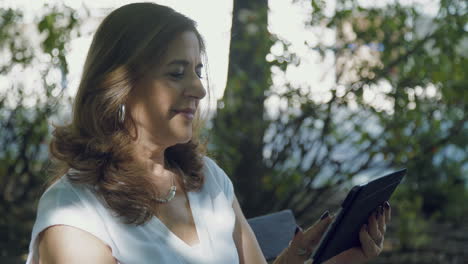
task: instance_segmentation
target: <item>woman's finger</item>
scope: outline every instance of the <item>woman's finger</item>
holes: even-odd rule
[[[324,233],[327,229],[331,222],[332,222],[333,218],[334,217],[330,216],[328,212],[327,212],[322,215],[322,216],[316,223],[307,229],[304,233],[304,237],[308,247],[314,248],[320,241]]]
[[[391,218],[391,207],[388,201],[387,200],[384,204],[384,208],[385,222],[387,225],[390,222]]]
[[[302,230],[298,230],[295,235],[293,239],[290,243],[287,252],[287,254],[280,256],[283,260],[278,263],[301,263],[305,261],[308,257],[308,252],[304,253],[301,252],[306,249],[306,245],[304,237],[304,234]]]
[[[362,249],[365,255],[368,259],[375,257],[379,255],[381,251],[381,248],[377,246],[374,240],[370,235],[368,231],[368,229],[369,229],[367,225],[364,225],[361,229],[359,235]]]
[[[376,245],[380,245],[382,240],[382,234],[379,229],[377,220],[378,214],[377,212],[373,212],[369,218],[368,219],[368,229],[370,237],[371,237]]]
[[[310,256],[326,230],[332,219],[327,213],[323,215],[321,219],[314,224],[305,231],[298,229],[293,239],[290,243],[287,256],[288,263],[302,263],[307,260]]]
[[[378,215],[377,219],[378,227],[379,230],[383,237],[384,233],[385,235],[386,230],[386,226],[385,219],[384,210],[382,206],[379,206],[378,211],[379,212]]]
[[[295,235],[291,242],[289,246],[291,250],[297,251],[297,249],[302,248],[304,248],[306,245],[304,237],[304,234],[302,230],[299,230]]]

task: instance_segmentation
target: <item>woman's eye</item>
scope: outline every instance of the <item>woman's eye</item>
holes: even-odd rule
[[[170,76],[177,79],[181,79],[183,77],[184,73],[178,72],[173,72],[175,73],[170,73]]]
[[[178,79],[182,79],[184,77],[184,73],[182,72],[172,72],[174,73],[169,73],[169,75],[173,78]],[[198,78],[202,79],[203,77],[201,72],[196,72],[196,74],[198,77]]]

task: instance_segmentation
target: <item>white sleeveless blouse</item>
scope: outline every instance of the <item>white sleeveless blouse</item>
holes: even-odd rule
[[[198,236],[200,243],[193,246],[187,244],[173,233],[155,216],[148,222],[139,226],[125,224],[115,217],[91,191],[83,186],[74,185],[64,176],[47,189],[40,199],[36,219],[32,233],[27,264],[38,263],[37,235],[48,227],[55,225],[68,225],[88,232],[100,239],[112,249],[112,254],[118,262],[124,264],[143,263],[182,264],[239,263],[238,253],[233,238],[233,233],[235,221],[235,214],[232,206],[234,195],[232,182],[221,168],[210,158],[204,157],[204,168],[205,182],[200,192],[191,192],[187,193]]]

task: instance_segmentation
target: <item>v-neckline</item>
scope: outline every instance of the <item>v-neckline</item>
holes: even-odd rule
[[[187,197],[188,201],[196,231],[198,239],[198,243],[191,245],[190,245],[185,241],[183,240],[169,229],[158,217],[154,216],[153,217],[153,222],[154,222],[158,225],[174,240],[181,245],[187,248],[191,249],[195,249],[201,247],[203,242],[202,241],[201,229],[200,224],[196,215],[193,211],[198,211],[198,205],[196,201],[195,197],[192,197],[193,193],[191,192],[187,192]]]

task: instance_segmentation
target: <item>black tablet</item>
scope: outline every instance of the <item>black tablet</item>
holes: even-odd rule
[[[314,264],[319,264],[344,251],[351,248],[360,246],[359,235],[360,228],[367,223],[369,217],[376,209],[380,205],[389,200],[390,197],[406,173],[406,169],[402,169],[371,181],[366,184],[355,186],[352,188],[343,202],[340,210],[334,221],[330,225],[312,256]]]

